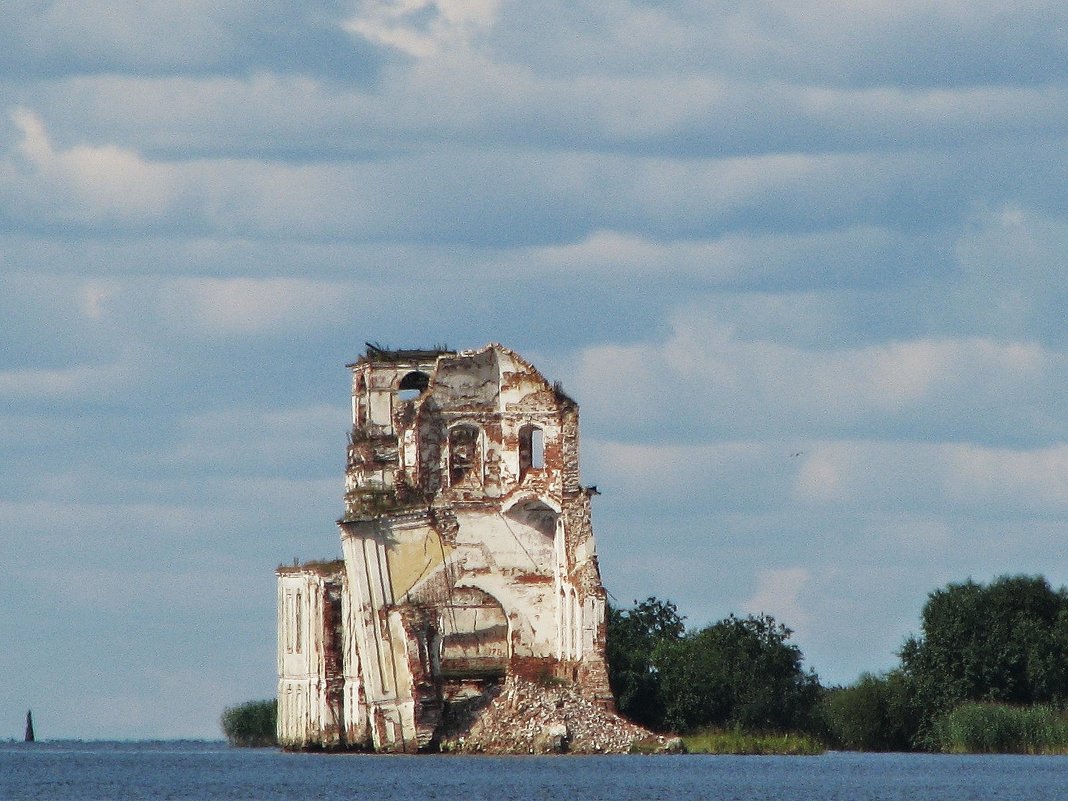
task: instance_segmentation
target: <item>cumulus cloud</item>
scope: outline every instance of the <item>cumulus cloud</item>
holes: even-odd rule
[[[15,3],[0,33],[0,316],[7,324],[0,361],[1,435],[0,528],[21,532],[3,618],[26,643],[44,631],[69,650],[55,664],[86,666],[136,621],[100,586],[153,587],[170,608],[139,606],[138,615],[170,615],[167,637],[146,632],[145,653],[166,653],[167,673],[139,662],[96,699],[65,690],[67,708],[119,709],[93,737],[162,731],[151,711],[198,675],[216,703],[271,693],[271,568],[283,559],[335,554],[347,387],[344,366],[369,338],[401,346],[506,341],[564,384],[583,406],[583,474],[602,489],[596,521],[603,574],[619,602],[652,594],[675,599],[694,625],[758,607],[796,628],[810,662],[832,681],[890,665],[928,590],[947,581],[1025,569],[1068,581],[1068,562],[1059,559],[1068,492],[1065,276],[1068,97],[1063,8],[1046,0],[1016,4],[1007,25],[1003,4],[747,0],[737,4],[494,0],[222,0],[210,3]],[[182,649],[206,623],[182,586],[228,607],[237,591],[247,639],[236,645],[220,628],[206,648]],[[66,574],[73,590],[114,611],[113,625],[66,616],[80,604],[55,602]],[[167,733],[214,737],[216,715],[206,703]],[[38,677],[19,664],[7,694],[28,698]],[[40,670],[42,688],[80,681]],[[226,568],[186,578],[207,561]],[[35,588],[28,569],[47,564]]]
[[[1068,446],[1061,444],[1028,448],[1012,448],[959,443],[845,438],[826,440],[798,437],[788,440],[730,440],[705,444],[632,443],[625,440],[588,440],[586,468],[613,503],[634,512],[661,503],[675,515],[699,517],[711,513],[777,514],[785,510],[832,510],[852,514],[875,512],[911,516],[922,511],[947,516],[973,511],[1003,518],[1017,514],[1061,516],[1068,510]]]
[[[723,431],[782,432],[811,435],[831,431],[899,429],[908,438],[934,435],[990,441],[1021,430],[1023,423],[1048,416],[1062,398],[1057,385],[1065,370],[1064,356],[1028,342],[1003,343],[986,339],[918,339],[848,348],[801,347],[769,340],[739,338],[732,329],[693,310],[676,319],[672,336],[663,343],[595,346],[583,350],[570,381],[585,388],[584,401],[605,426],[637,426],[673,437],[673,420],[708,420],[705,437],[721,435]]]
[[[921,253],[930,254],[926,237],[871,225],[855,225],[838,229],[802,232],[737,231],[710,238],[660,240],[627,231],[594,230],[577,242],[520,249],[509,260],[531,272],[541,270],[554,275],[581,273],[614,276],[631,274],[636,276],[669,275],[710,287],[728,289],[776,287],[776,296],[783,296],[786,289],[861,287],[888,283],[896,272],[905,272]],[[764,297],[762,302],[774,304],[774,298]]]
[[[1042,80],[1042,75],[1063,74],[1066,53],[1056,33],[1064,24],[1065,10],[1049,0],[1021,3],[1013,8],[1012,25],[1005,25],[1003,7],[991,2],[965,7],[955,3],[894,3],[759,0],[726,5],[697,2],[654,4],[636,2],[539,4],[536,8],[512,2],[498,33],[501,48],[518,60],[563,73],[587,70],[656,73],[669,64],[674,71],[708,70],[728,74],[805,80],[817,84],[852,85],[957,85],[965,83],[1000,84]]]

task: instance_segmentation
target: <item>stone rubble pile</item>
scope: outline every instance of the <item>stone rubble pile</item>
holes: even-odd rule
[[[441,750],[468,753],[517,754],[578,753],[629,753],[640,743],[643,751],[663,751],[674,745],[670,739],[656,735],[608,710],[587,698],[571,685],[547,686],[511,675],[506,680],[499,694],[479,712],[474,722],[466,731],[454,733],[441,741]]]

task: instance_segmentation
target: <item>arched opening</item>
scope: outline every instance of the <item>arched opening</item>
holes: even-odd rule
[[[429,385],[430,378],[427,374],[420,371],[411,371],[403,377],[398,385],[397,398],[404,401],[417,399]]]
[[[519,500],[504,510],[504,514],[512,521],[521,526],[536,530],[548,541],[554,539],[557,524],[559,517],[559,512],[548,505],[540,497],[526,497]]]
[[[544,468],[544,433],[542,429],[533,425],[525,425],[519,430],[519,456],[520,480],[524,477],[528,470],[534,469],[539,470]]]
[[[449,469],[450,485],[454,486],[472,480],[481,482],[481,453],[480,430],[475,425],[459,425],[449,430]]]
[[[502,606],[496,599],[479,589],[471,587],[452,588],[448,603],[439,607],[438,629],[440,636],[440,663],[442,676],[446,678],[483,678],[503,676],[506,671],[509,657],[508,636],[508,621]]]

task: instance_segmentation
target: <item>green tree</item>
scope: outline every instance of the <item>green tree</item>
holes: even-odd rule
[[[793,632],[767,615],[749,616],[743,619],[732,616],[679,639],[665,639],[656,646],[652,661],[664,707],[664,722],[676,731],[689,732],[704,727],[739,727],[744,729],[770,731],[812,730],[820,691],[818,676],[802,667],[803,656],[798,646],[786,642]]]
[[[269,747],[277,744],[276,734],[277,704],[273,698],[268,700],[250,701],[224,710],[221,719],[222,729],[230,745],[242,747]]]
[[[1048,703],[1062,705],[1068,700],[1068,597],[1064,589],[1055,592],[1044,578],[1035,576],[1002,576],[986,586],[969,580],[931,593],[921,615],[922,635],[907,640],[901,652],[902,669],[916,706],[924,712],[919,734],[921,741],[928,738],[933,721],[966,701],[1018,704]]]
[[[634,721],[651,729],[661,729],[664,724],[664,704],[661,696],[659,678],[652,663],[652,656],[659,643],[676,641],[684,635],[684,620],[673,603],[650,597],[628,610],[621,610],[609,605],[607,612],[607,631],[606,658],[610,683],[620,712]]]
[[[823,721],[830,739],[836,746],[850,750],[873,751],[905,751],[911,749],[918,724],[917,714],[912,703],[906,678],[899,669],[883,675],[863,674],[856,683],[848,687],[827,690],[821,704]]]

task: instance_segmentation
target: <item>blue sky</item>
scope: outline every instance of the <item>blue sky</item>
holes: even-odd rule
[[[583,480],[600,488],[594,520],[605,584],[621,605],[651,595],[674,600],[694,626],[734,613],[768,612],[791,627],[811,666],[830,684],[891,667],[929,591],[950,581],[1025,572],[1068,583],[1068,269],[1068,7],[1054,2],[879,2],[387,0],[124,2],[13,0],[0,21],[0,508],[0,737],[19,735],[26,708],[33,707],[41,737],[216,737],[223,706],[274,694],[274,569],[280,562],[337,555],[349,382],[344,368],[370,340],[398,347],[507,345],[531,360],[582,404]]]

